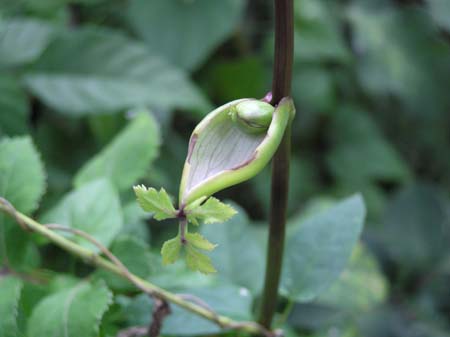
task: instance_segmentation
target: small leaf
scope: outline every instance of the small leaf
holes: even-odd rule
[[[198,251],[191,245],[186,245],[186,262],[188,266],[191,270],[198,271],[202,273],[207,274],[215,273],[217,271],[212,264],[210,257]]]
[[[204,204],[188,210],[187,219],[194,224],[198,226],[198,222],[202,222],[206,224],[215,223],[220,223],[224,222],[228,220],[237,213],[231,206],[223,203],[214,197],[210,197]]]
[[[21,280],[11,276],[0,278],[0,299],[1,297],[0,306],[0,337],[15,337],[21,335],[18,330],[18,326],[17,321],[19,301],[20,300],[22,287],[23,285]]]
[[[142,185],[138,185],[133,188],[137,197],[138,202],[143,209],[148,212],[153,212],[155,220],[162,220],[176,217],[176,211],[169,196],[165,190],[162,187],[159,192],[153,188],[147,188]]]
[[[186,233],[186,239],[190,245],[191,244],[194,247],[203,250],[212,251],[217,245],[211,243],[199,233]]]
[[[160,140],[159,129],[156,122],[148,112],[142,112],[135,117],[102,151],[86,163],[79,171],[75,177],[74,184],[78,187],[87,182],[104,177],[108,177],[118,190],[128,189],[133,184],[144,175],[150,164],[157,154]]]
[[[103,179],[99,179],[84,185],[68,194],[52,209],[43,216],[41,222],[46,223],[57,223],[72,228],[84,231],[92,236],[102,244],[108,247],[120,231],[123,225],[123,217],[119,197],[115,189],[108,180]],[[80,237],[67,234],[75,242],[98,253],[99,249],[91,243]]]
[[[95,337],[99,335],[99,325],[102,317],[112,302],[112,294],[106,286],[101,282],[93,284],[86,282],[81,282],[72,288],[66,289],[50,295],[39,302],[39,303],[34,309],[28,323],[28,336],[39,337],[57,336],[74,337]]]
[[[179,257],[181,248],[182,246],[179,235],[178,237],[177,235],[176,237],[165,242],[162,247],[161,252],[163,264],[166,265],[171,264],[177,261]]]
[[[15,138],[7,138],[0,141],[0,196],[5,198],[10,201],[15,208],[24,213],[29,213],[33,211],[37,208],[39,201],[45,190],[45,172],[37,151],[29,137],[19,137]],[[21,229],[12,219],[2,212],[0,212],[0,264],[6,264],[9,262],[16,269],[27,268],[36,266],[36,259],[40,256],[30,236]]]

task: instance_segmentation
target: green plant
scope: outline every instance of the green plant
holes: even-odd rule
[[[333,333],[349,336],[410,336],[414,329],[397,332],[398,321],[407,326],[411,320],[429,335],[445,335],[447,263],[448,193],[431,184],[414,184],[414,178],[436,179],[444,186],[448,185],[446,125],[446,78],[448,49],[429,24],[433,19],[444,31],[448,25],[432,0],[433,15],[386,3],[375,9],[360,2],[293,1],[275,1],[275,54],[271,94],[260,100],[235,97],[257,97],[267,90],[265,44],[251,36],[251,21],[265,15],[248,8],[250,19],[246,29],[236,29],[245,2],[234,0],[158,1],[32,0],[23,2],[0,4],[0,305],[0,336],[121,336],[129,334],[171,336],[229,334],[275,336],[282,328],[287,336],[321,336]],[[409,123],[417,123],[413,113],[425,108],[434,114],[418,136],[411,140]],[[366,215],[366,201],[369,212],[364,244],[358,243]],[[232,101],[211,112],[212,101]],[[339,201],[344,195],[361,190],[365,197],[358,195]],[[171,30],[188,22],[192,30]],[[226,53],[210,54],[221,43]],[[386,301],[390,282],[394,301]],[[272,160],[272,179],[265,165]],[[173,203],[180,179],[178,203]],[[300,112],[294,120],[294,101]],[[173,41],[157,49],[162,40]],[[423,82],[426,94],[418,95]],[[411,32],[401,26],[405,21]]]

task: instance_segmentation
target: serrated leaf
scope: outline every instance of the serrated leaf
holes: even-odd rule
[[[133,188],[135,192],[138,202],[144,211],[155,213],[152,216],[157,220],[162,220],[176,217],[176,211],[169,196],[165,190],[162,187],[159,192],[153,188],[147,188],[142,185],[138,185]]]
[[[164,243],[161,250],[162,260],[163,264],[166,265],[171,264],[177,261],[179,257],[182,246],[179,235],[178,237],[177,235],[176,237],[165,242]]]
[[[99,330],[99,325],[102,317],[112,302],[112,294],[106,286],[101,282],[93,284],[86,282],[82,282],[72,288],[68,289],[49,295],[42,300],[34,309],[28,323],[28,335],[35,337],[64,336],[65,337],[94,337],[98,336]]]
[[[164,58],[186,69],[196,69],[216,47],[234,31],[245,7],[245,2],[238,0],[224,0],[220,1],[200,0],[183,2],[171,0],[163,1],[134,0],[130,2],[128,16],[130,25],[143,39],[149,47]],[[198,43],[198,36],[202,36],[202,43]]]
[[[20,212],[29,213],[36,209],[39,201],[45,189],[45,175],[42,162],[36,149],[29,137],[4,138],[0,143],[0,195],[9,200]]]
[[[27,126],[28,104],[26,94],[20,86],[18,80],[10,76],[3,74],[0,78],[0,137],[3,135],[15,136],[13,135],[23,134],[27,132],[28,124]]]
[[[198,271],[205,274],[209,274],[217,272],[212,263],[210,257],[198,251],[190,245],[186,245],[186,261],[187,265],[191,270]]]
[[[48,44],[52,34],[52,28],[46,23],[42,21],[27,19],[15,19],[11,20],[5,20],[0,22],[0,66],[13,66],[18,65],[32,61],[37,58]]]
[[[345,200],[328,209],[305,220],[300,217],[298,223],[294,222],[286,244],[285,255],[281,285],[282,291],[286,296],[296,301],[303,302],[311,301],[329,287],[339,276],[344,269],[361,232],[365,216],[365,206],[361,196],[357,195]]]
[[[126,128],[117,135],[111,143],[107,145],[104,149],[85,164],[80,170],[75,177],[74,184],[78,187],[87,182],[100,178],[105,177],[111,180],[118,190],[123,190],[127,189],[140,178],[144,175],[150,164],[157,154],[160,141],[159,129],[155,121],[148,112],[142,112],[131,121]]]
[[[12,276],[0,277],[0,337],[15,337],[20,335],[17,321],[18,313],[19,301],[21,296],[21,292],[23,284],[21,280]]]
[[[186,239],[188,243],[189,244],[190,244],[194,247],[199,249],[208,251],[212,251],[217,245],[213,244],[200,234],[198,233],[186,233]]]
[[[189,209],[187,215],[187,219],[191,222],[196,225],[200,222],[207,224],[224,222],[228,220],[237,213],[231,206],[224,203],[213,197],[210,197],[205,203],[199,206]]]
[[[113,111],[140,106],[149,106],[167,109],[178,108],[207,109],[209,105],[198,89],[189,79],[185,73],[171,66],[148,51],[146,46],[116,31],[91,27],[62,32],[50,44],[41,57],[25,75],[25,84],[38,98],[57,111],[74,116],[79,116]]]
[[[83,231],[92,236],[102,244],[108,247],[122,228],[123,222],[123,217],[119,199],[117,192],[108,180],[100,179],[88,183],[64,196],[60,202],[43,216],[41,220],[42,223],[55,223]],[[95,252],[100,250],[89,242],[78,236],[74,236],[70,234],[61,234],[69,236],[74,242]]]
[[[45,189],[45,174],[39,155],[29,137],[5,138],[0,143],[0,195],[8,200],[13,204],[15,208],[24,213],[29,213],[35,210],[42,195]],[[0,258],[1,264],[7,264],[8,262],[17,269],[28,266],[31,267],[36,265],[36,259],[38,259],[38,253],[35,246],[30,239],[30,235],[26,233],[10,218],[0,211]]]

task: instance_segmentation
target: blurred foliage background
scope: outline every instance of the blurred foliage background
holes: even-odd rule
[[[293,310],[278,318],[289,323],[288,336],[441,337],[450,335],[450,0],[295,0],[295,50],[292,94],[296,102],[297,116],[294,122],[289,212],[292,223],[352,193],[362,192],[368,212],[362,238],[340,280],[313,302],[293,305]],[[105,197],[99,230],[110,232],[104,243],[109,245],[116,233],[124,234],[113,241],[112,249],[121,257],[136,265],[135,256],[140,256],[136,270],[150,274],[149,261],[159,260],[155,252],[177,227],[155,223],[137,209],[130,187],[138,181],[154,187],[162,186],[176,196],[190,132],[199,120],[214,107],[241,97],[263,97],[270,88],[273,35],[271,0],[0,0],[0,139],[28,135],[39,152],[47,174],[45,197],[34,215],[42,220],[75,216],[83,212],[92,220],[89,195],[100,189]],[[65,289],[74,284],[74,275],[86,275],[90,269],[66,254],[18,231],[14,235],[15,244],[22,248],[12,264],[16,269],[33,270],[34,277],[49,281],[52,287],[33,284],[23,286],[21,304],[24,314],[18,326],[39,324],[26,321],[36,303],[50,291]],[[263,230],[268,214],[269,168],[253,180],[220,193],[243,207],[239,221],[253,223],[243,259],[258,271],[239,284],[256,289],[262,276],[264,256],[253,249],[252,241],[265,240]],[[223,287],[220,293],[206,287],[210,279],[188,272],[181,266],[153,273],[155,282],[173,290],[189,284],[199,296],[205,296],[224,311],[247,320],[248,301],[233,298],[235,288]],[[149,322],[147,297],[130,297],[129,285],[113,277],[106,283],[118,293],[99,328],[100,336],[114,336],[121,327]],[[210,239],[221,242],[217,260],[226,270],[221,275],[241,274],[248,266],[233,264],[240,255],[235,238],[243,234],[219,226],[205,228]],[[203,335],[218,332],[209,324],[181,314],[169,318],[167,335]],[[101,182],[64,197],[73,188],[104,175],[112,179],[117,195]],[[86,299],[94,290],[95,285],[85,285]],[[127,226],[115,223],[122,217]]]

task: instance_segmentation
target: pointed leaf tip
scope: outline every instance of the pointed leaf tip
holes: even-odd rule
[[[147,188],[143,185],[138,185],[133,187],[138,202],[143,210],[154,213],[153,216],[156,220],[162,220],[176,217],[176,211],[169,196],[165,190],[162,187],[159,192],[153,188]]]
[[[210,197],[204,204],[200,205],[196,204],[191,206],[186,209],[187,217],[188,221],[189,221],[196,225],[200,222],[207,224],[216,223],[221,223],[227,221],[238,212],[230,206],[224,203],[213,197]]]

